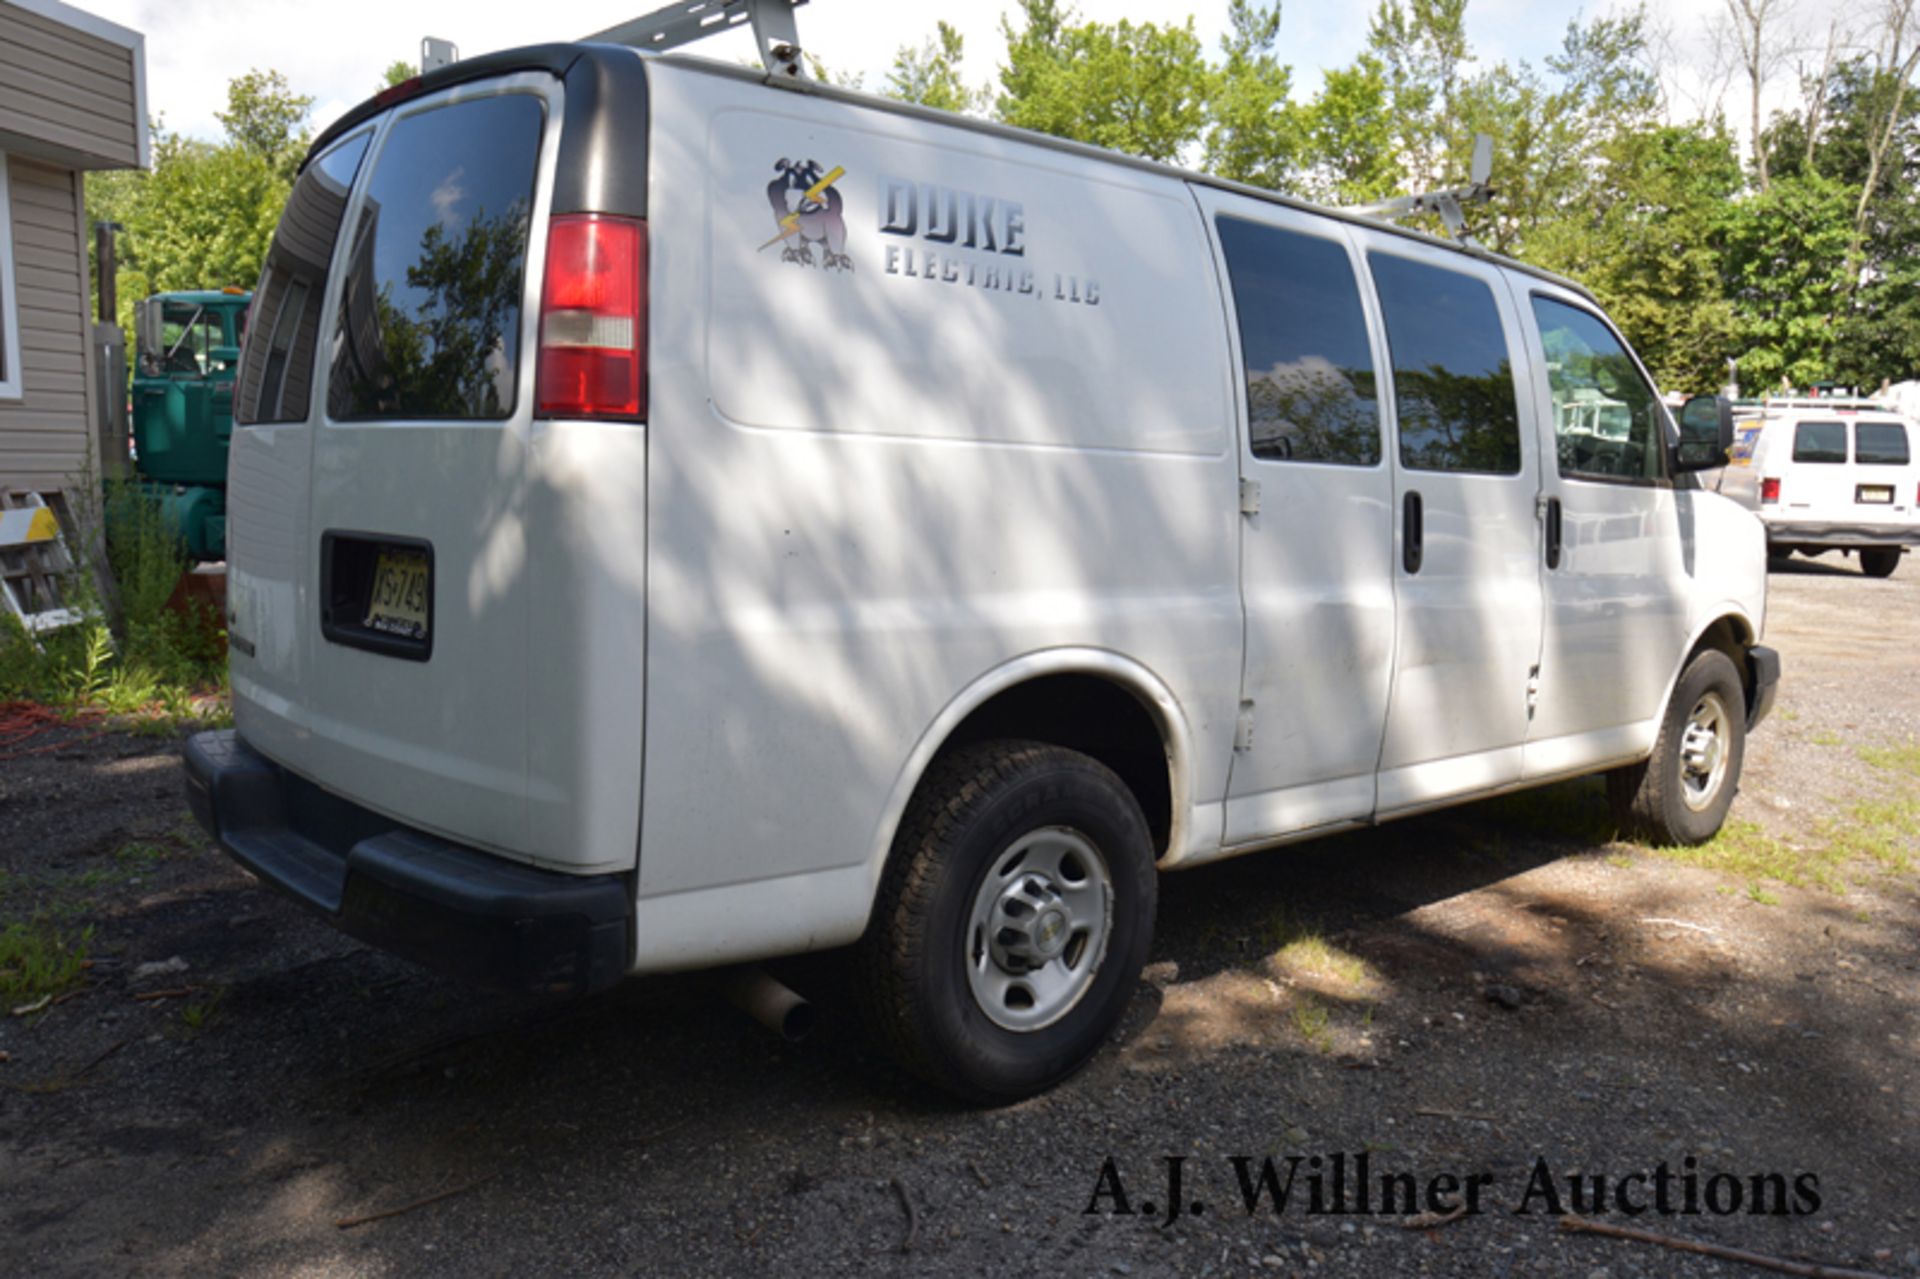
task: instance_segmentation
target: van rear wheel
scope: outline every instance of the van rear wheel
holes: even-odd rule
[[[1744,687],[1734,662],[1722,651],[1710,648],[1696,655],[1682,674],[1663,719],[1654,750],[1649,760],[1607,773],[1609,797],[1621,828],[1667,846],[1701,844],[1718,834],[1735,795],[1743,761],[1746,720]]]
[[[1899,565],[1903,553],[1899,547],[1862,548],[1859,555],[1862,573],[1871,578],[1885,578],[1891,576]]]
[[[996,741],[959,748],[930,768],[904,818],[869,926],[854,955],[863,1005],[877,1037],[903,1066],[926,1081],[972,1103],[1003,1104],[1040,1092],[1075,1072],[1098,1050],[1124,1013],[1147,957],[1156,906],[1157,884],[1150,833],[1136,799],[1111,769],[1083,754],[1038,742]]]

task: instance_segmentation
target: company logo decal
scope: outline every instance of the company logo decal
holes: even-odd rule
[[[899,238],[885,243],[883,262],[886,274],[1079,305],[1099,306],[1101,295],[1098,280],[1074,274],[1036,270],[1028,257],[1026,211],[1023,203],[1004,196],[883,175],[884,197],[878,228],[884,236]]]
[[[815,246],[820,250],[818,264],[823,270],[852,271],[855,265],[846,251],[847,232],[843,212],[843,196],[833,185],[847,173],[840,165],[825,172],[816,160],[795,161],[783,158],[774,167],[779,175],[765,188],[775,223],[776,234],[759,247],[761,251],[782,244],[781,260],[804,267],[816,266]]]

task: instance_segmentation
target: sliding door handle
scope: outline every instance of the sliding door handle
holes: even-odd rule
[[[1558,569],[1562,560],[1563,528],[1562,503],[1555,497],[1547,500],[1545,520],[1545,557],[1547,569]]]
[[[1408,574],[1418,574],[1423,562],[1423,504],[1420,492],[1408,490],[1403,497],[1402,556],[1403,567]]]

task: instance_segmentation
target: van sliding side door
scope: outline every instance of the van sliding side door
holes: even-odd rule
[[[1394,426],[1389,448],[1398,539],[1393,567],[1397,616],[1393,682],[1378,784],[1378,812],[1408,811],[1518,781],[1541,639],[1540,532],[1534,507],[1539,488],[1538,446],[1518,316],[1497,266],[1388,232],[1357,231],[1387,337]]]
[[[1237,443],[1242,480],[1241,589],[1245,620],[1242,714],[1230,774],[1224,838],[1231,847],[1370,816],[1393,650],[1391,477],[1384,456],[1378,358],[1355,249],[1346,227],[1329,219],[1205,189],[1196,189],[1227,281],[1241,427]]]

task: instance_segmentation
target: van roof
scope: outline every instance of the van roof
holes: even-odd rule
[[[537,44],[490,53],[441,67],[405,83],[407,95],[389,89],[355,106],[318,135],[307,152],[309,161],[340,135],[404,97],[425,94],[450,85],[521,70],[545,70],[562,78],[579,58],[638,57],[688,70],[816,96],[953,128],[985,134],[1213,188],[1383,232],[1489,262],[1566,288],[1600,305],[1590,290],[1576,281],[1492,251],[1329,206],[1324,206],[1269,190],[1079,142],[995,122],[835,86],[809,78],[773,78],[760,69],[687,54],[643,52],[630,46],[588,42]]]

